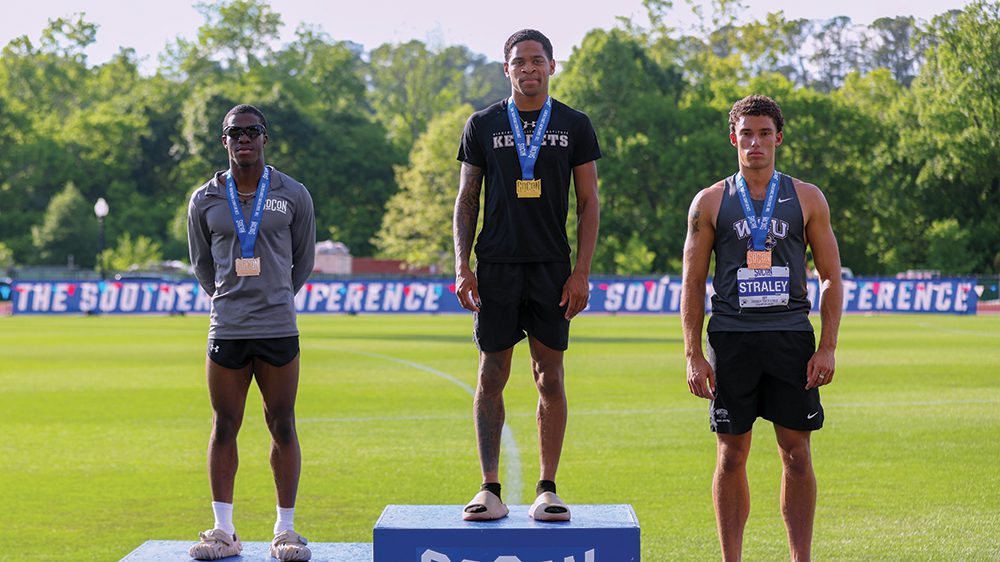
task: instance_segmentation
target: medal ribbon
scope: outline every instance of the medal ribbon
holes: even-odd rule
[[[231,214],[237,230],[237,235],[240,242],[242,258],[253,258],[256,239],[259,232],[260,224],[264,206],[268,195],[270,180],[269,169],[266,165],[259,182],[254,201],[252,213],[248,228],[240,205],[237,198],[237,188],[230,169],[225,173],[227,192]]]
[[[535,126],[529,146],[524,133],[519,113],[512,95],[508,100],[508,117],[514,138],[522,173],[522,180],[534,180],[533,170],[538,157],[543,137],[546,131],[551,114],[552,100],[549,95],[546,100]]]
[[[775,170],[769,183],[761,216],[758,220],[750,198],[746,183],[741,173],[736,174],[736,183],[737,191],[746,219],[751,230],[753,247],[755,251],[764,251],[766,238],[769,230],[777,196],[780,177],[780,173]]]

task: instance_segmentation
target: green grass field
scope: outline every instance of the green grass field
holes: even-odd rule
[[[47,560],[117,560],[147,539],[192,540],[212,523],[205,457],[211,415],[204,380],[204,349],[208,318],[202,317],[18,317],[0,319],[0,530],[0,560]],[[819,491],[813,556],[819,560],[1000,560],[1000,317],[925,316],[845,316],[841,334],[836,381],[822,392],[828,423],[812,440]],[[442,372],[474,387],[476,354],[469,316],[302,316],[302,367],[297,413],[304,460],[295,527],[315,542],[370,542],[372,526],[385,504],[465,504],[480,484],[469,394]],[[642,526],[643,560],[651,561],[719,559],[709,488],[714,461],[714,436],[708,431],[707,402],[689,395],[685,381],[679,317],[593,316],[575,320],[567,363],[570,421],[559,477],[560,494],[571,503],[631,503]],[[240,442],[241,465],[237,479],[235,521],[244,540],[269,540],[275,502],[259,396],[253,386]],[[770,424],[758,421],[749,467],[753,504],[744,547],[745,560],[787,560],[786,538],[778,507],[779,464]],[[514,372],[506,393],[508,418],[520,454],[522,490],[505,489],[505,496],[528,503],[538,471],[534,415],[535,395],[524,345],[515,354]]]

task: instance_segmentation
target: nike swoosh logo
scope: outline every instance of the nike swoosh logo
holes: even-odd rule
[[[807,420],[810,420],[817,416],[820,412],[816,411],[818,412],[812,413],[814,414],[807,415]]]
[[[788,197],[790,198],[782,199],[778,198],[778,203],[781,203],[789,201],[793,199],[794,198]]]

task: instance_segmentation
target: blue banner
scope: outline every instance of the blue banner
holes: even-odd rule
[[[953,278],[929,280],[904,280],[892,278],[860,278],[851,280],[844,280],[844,311],[850,312],[948,313],[955,314],[976,314],[978,298],[975,288],[977,282],[972,278]],[[812,280],[809,287],[809,295],[814,310],[818,311],[818,281]]]
[[[6,292],[13,299],[12,314],[170,314],[209,313],[212,299],[192,280],[131,280],[127,281],[16,281]],[[453,279],[362,279],[308,282],[296,296],[295,303],[298,313],[465,313],[457,301]],[[849,312],[886,312],[976,314],[977,298],[974,279],[901,280],[886,278],[844,279],[844,311]],[[587,311],[593,313],[680,313],[681,276],[659,277],[598,279],[591,282],[591,300]],[[819,282],[810,279],[808,289],[813,311],[818,312]],[[709,278],[706,290],[706,311],[710,308],[712,286]]]

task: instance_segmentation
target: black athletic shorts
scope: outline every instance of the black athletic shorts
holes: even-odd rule
[[[809,431],[820,429],[823,425],[824,415],[818,388],[806,389],[808,363],[815,351],[815,337],[813,332],[778,331],[774,332],[709,332],[708,337],[708,359],[716,373],[716,398],[710,402],[710,425],[713,432],[729,434],[742,434],[750,430],[758,416],[784,427],[796,430]]]
[[[474,315],[474,339],[479,349],[484,352],[495,352],[507,349],[513,346],[528,334],[550,348],[564,352],[568,347],[569,321],[565,319],[566,306],[559,306],[564,285],[571,272],[569,262],[489,263],[479,262],[476,271],[481,304],[480,311]]]
[[[299,336],[290,337],[261,339],[225,339],[209,338],[208,343],[208,357],[217,364],[230,369],[241,369],[248,365],[254,358],[258,358],[271,365],[278,367],[284,366],[293,360],[299,353]]]

